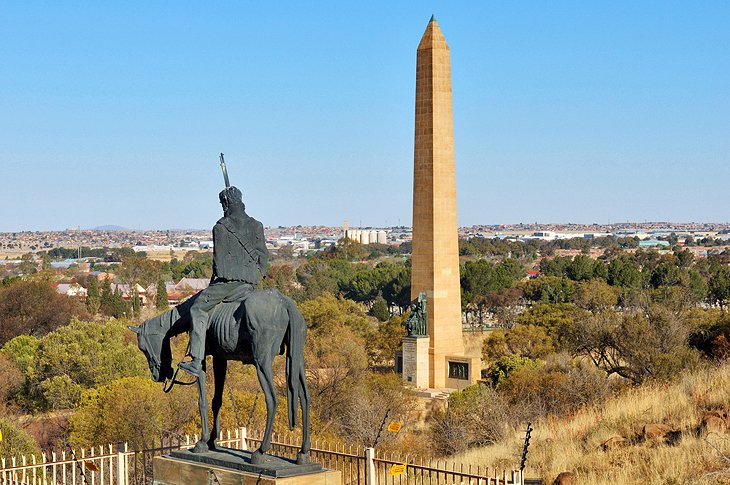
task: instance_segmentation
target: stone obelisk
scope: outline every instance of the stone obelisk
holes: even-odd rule
[[[429,341],[429,388],[446,388],[449,369],[448,356],[463,356],[464,348],[462,334],[456,193],[450,55],[449,48],[436,20],[432,17],[424,33],[417,50],[415,126],[414,169],[412,277],[411,298],[416,299],[420,292],[426,292]]]

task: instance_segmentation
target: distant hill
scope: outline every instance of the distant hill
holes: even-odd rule
[[[98,226],[93,229],[93,230],[100,231],[126,231],[127,229],[121,226],[113,225],[104,225],[102,226]]]

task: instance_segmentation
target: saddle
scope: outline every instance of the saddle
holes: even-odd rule
[[[240,326],[245,314],[245,300],[255,291],[248,287],[242,285],[232,294],[227,297],[212,310],[209,323],[208,338],[213,337],[224,351],[229,352],[235,352],[239,339]]]

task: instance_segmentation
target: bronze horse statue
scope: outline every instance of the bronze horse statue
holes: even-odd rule
[[[277,400],[272,375],[272,365],[275,355],[286,353],[286,372],[288,415],[290,429],[297,425],[299,404],[302,412],[302,445],[297,457],[297,464],[308,463],[310,446],[309,425],[309,393],[306,382],[303,352],[306,333],[306,322],[293,301],[274,289],[252,291],[241,301],[222,302],[212,311],[206,338],[206,355],[212,355],[215,388],[212,404],[214,418],[212,430],[208,430],[206,384],[205,371],[197,381],[202,432],[200,439],[191,451],[197,454],[216,449],[216,439],[220,431],[220,414],[228,360],[235,360],[254,365],[265,399],[267,414],[265,433],[259,449],[251,454],[251,463],[262,464],[267,461],[266,453],[270,447]],[[153,381],[162,382],[173,378],[172,358],[170,339],[188,331],[191,323],[189,311],[197,294],[174,308],[135,327],[128,327],[137,334],[139,349],[146,355]]]

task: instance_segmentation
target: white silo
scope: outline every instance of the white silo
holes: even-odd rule
[[[373,230],[369,232],[369,243],[372,244],[376,243],[378,242],[377,235],[377,231]]]
[[[354,241],[359,242],[360,240],[360,230],[355,229],[350,231],[351,236],[349,237]]]
[[[364,230],[360,232],[360,243],[365,245],[369,244],[369,232]]]
[[[382,230],[378,231],[377,232],[377,242],[380,244],[386,244],[387,242],[387,235],[386,231]]]

